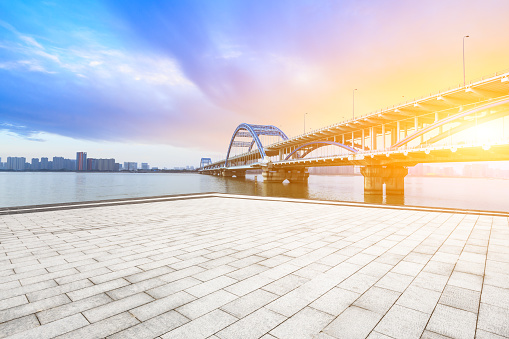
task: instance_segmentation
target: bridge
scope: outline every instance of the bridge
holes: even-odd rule
[[[280,182],[284,181],[306,183],[309,175],[308,167],[361,165],[361,173],[364,177],[364,194],[382,194],[385,183],[387,194],[404,194],[404,179],[410,167],[420,163],[466,162],[483,161],[509,161],[509,138],[505,132],[505,118],[509,113],[509,72],[502,72],[471,82],[467,85],[442,91],[417,99],[290,138],[276,126],[267,125],[240,124],[234,131],[224,160],[208,163],[199,169],[200,173],[227,176],[245,177],[246,170],[261,169],[264,182]]]

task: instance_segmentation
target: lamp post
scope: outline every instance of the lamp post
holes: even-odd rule
[[[464,36],[463,39],[463,70],[464,82],[464,86],[466,85],[465,68],[465,38],[469,38],[469,36]]]
[[[306,115],[309,113],[305,113],[304,116],[304,135],[306,132]]]
[[[353,120],[355,117],[355,91],[358,89],[353,89],[352,94],[353,92]]]

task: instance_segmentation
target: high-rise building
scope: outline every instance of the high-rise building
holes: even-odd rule
[[[97,170],[102,171],[114,171],[115,167],[115,159],[111,158],[112,159],[95,159],[97,163]]]
[[[92,158],[87,158],[86,161],[86,170],[89,171],[93,171],[97,170],[97,164],[96,159]]]
[[[7,170],[21,171],[25,170],[26,157],[8,157],[7,160]]]
[[[52,168],[52,170],[63,170],[64,168],[64,158],[62,157],[53,157]]]
[[[46,157],[42,157],[41,160],[40,165],[40,169],[42,170],[46,170],[50,169],[49,166],[48,158]]]
[[[70,171],[75,171],[76,169],[76,160],[72,159],[64,159],[64,169]]]
[[[132,171],[137,171],[137,162],[124,162],[123,170]]]
[[[39,170],[40,168],[40,163],[38,158],[32,158],[31,163],[31,169],[34,170]]]
[[[149,164],[147,163],[142,163],[141,165],[141,169],[144,170],[149,170],[150,168],[149,169]]]
[[[88,163],[87,162],[87,153],[85,152],[77,152],[76,159],[76,170],[79,171],[86,171]]]

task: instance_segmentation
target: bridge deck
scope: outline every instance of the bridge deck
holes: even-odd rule
[[[472,214],[434,209],[384,208],[380,206],[210,195],[165,199],[135,199],[116,206],[120,201],[62,206],[70,209],[41,212],[45,207],[25,208],[24,213],[0,215],[2,264],[0,270],[0,335],[15,338],[72,337],[153,338],[256,338],[264,336],[279,338],[337,338],[389,337],[406,339],[443,336],[463,338],[509,336],[509,275],[509,227],[507,214]]]
[[[263,152],[273,163],[292,156],[293,152],[303,146],[308,148],[302,150],[303,154],[307,154],[318,147],[313,148],[309,143],[333,143],[347,148],[351,147],[361,152],[375,153],[401,149],[411,146],[440,144],[441,140],[474,127],[509,115],[509,73],[502,73],[491,77],[487,77],[467,85],[433,94],[423,98],[398,105],[300,135],[268,145],[263,146]],[[262,160],[257,150],[248,152],[229,157],[227,167],[234,166],[248,162],[253,163]],[[210,169],[225,167],[225,159],[204,167]],[[236,141],[231,140],[233,146],[248,141]]]

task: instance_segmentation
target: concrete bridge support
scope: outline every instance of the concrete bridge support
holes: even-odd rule
[[[381,166],[365,166],[360,169],[361,173],[364,177],[364,194],[375,195],[383,195],[383,174],[384,168]]]
[[[404,195],[404,178],[408,173],[408,169],[404,167],[394,167],[386,166],[388,167],[373,165],[361,168],[361,173],[364,177],[364,194],[371,195],[383,195],[383,184],[386,183],[386,195]]]
[[[290,169],[286,168],[287,169],[277,169],[277,170],[267,167],[262,169],[263,182],[274,182],[281,183],[286,179],[290,181],[290,183],[307,183],[309,175],[307,168]]]
[[[404,167],[386,167],[385,172],[384,181],[386,185],[386,195],[404,195],[404,178],[408,173],[408,169]]]

